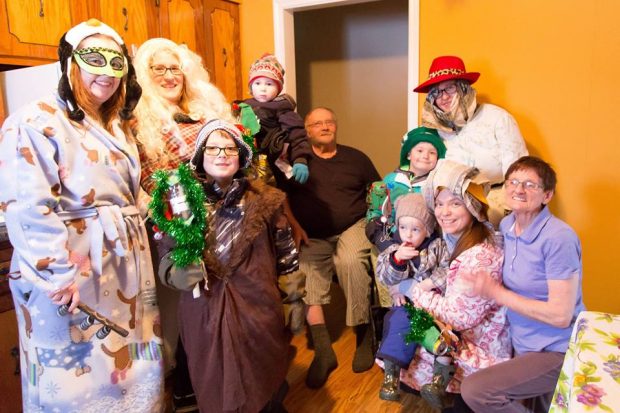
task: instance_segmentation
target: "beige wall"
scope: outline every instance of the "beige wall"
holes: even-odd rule
[[[541,156],[553,164],[559,175],[558,193],[550,208],[575,228],[583,244],[584,278],[584,297],[589,309],[620,313],[620,265],[615,248],[620,245],[620,222],[617,211],[620,194],[618,163],[620,156],[617,121],[620,96],[615,85],[620,65],[620,26],[617,21],[620,11],[620,2],[613,0],[598,0],[587,2],[580,0],[420,0],[420,59],[422,72],[426,72],[433,57],[443,54],[457,54],[464,58],[469,69],[483,72],[476,86],[482,99],[507,108],[518,121],[531,153]],[[268,21],[242,20],[242,33],[255,33],[250,43],[242,40],[243,53],[255,56],[264,51],[264,44],[273,43],[272,19]],[[242,16],[247,16],[248,9],[268,7],[271,14],[271,2],[266,0],[245,0],[242,5]]]
[[[336,112],[339,123],[338,142],[358,148],[369,155],[382,176],[397,166],[400,147],[400,140],[406,131],[407,121],[407,0],[393,0],[388,2],[378,2],[329,8],[295,13],[295,40],[298,110],[303,117],[313,106],[328,106]]]

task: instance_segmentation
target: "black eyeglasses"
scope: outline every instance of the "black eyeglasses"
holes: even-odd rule
[[[150,68],[155,75],[160,76],[164,76],[168,70],[174,76],[178,76],[183,74],[183,73],[180,67],[176,66],[168,67],[161,65],[154,65],[156,66],[151,66]]]
[[[226,156],[238,156],[240,151],[239,147],[234,146],[222,147],[210,146],[206,146],[204,152],[206,155],[211,156],[218,156],[221,154],[222,150]]]
[[[433,89],[430,93],[436,98],[434,99],[438,99],[442,97],[444,93],[448,95],[449,96],[453,96],[457,91],[457,86],[456,84],[452,84],[442,89],[437,88]]]

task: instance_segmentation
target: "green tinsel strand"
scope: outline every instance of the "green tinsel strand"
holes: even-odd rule
[[[252,155],[254,156],[258,154],[258,151],[255,145],[253,135],[246,135],[245,133],[241,135],[245,143],[250,147],[252,151]]]
[[[404,307],[407,313],[409,320],[409,330],[404,339],[406,344],[409,344],[413,342],[418,343],[422,343],[426,331],[430,328],[434,326],[434,318],[427,312],[425,310],[414,307],[411,303],[406,303]]]
[[[181,164],[176,171],[176,175],[185,193],[186,199],[193,217],[190,223],[179,217],[174,217],[170,220],[165,217],[168,209],[167,194],[170,184],[171,172],[159,170],[154,173],[152,177],[156,184],[149,207],[154,222],[160,230],[175,239],[176,245],[172,251],[171,258],[177,267],[184,267],[200,261],[205,245],[204,235],[207,229],[206,219],[205,196],[201,185],[193,176],[187,164]]]

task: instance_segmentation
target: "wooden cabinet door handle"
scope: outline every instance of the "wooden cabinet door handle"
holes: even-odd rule
[[[127,32],[128,30],[128,11],[126,7],[123,7],[122,9],[122,13],[124,17],[125,15],[125,20],[124,31]]]
[[[225,49],[224,47],[222,52],[224,56],[224,67],[227,67],[227,54],[226,47]]]
[[[16,362],[15,366],[14,375],[18,376],[19,374],[20,376],[20,361],[19,363],[20,358],[19,354],[19,350],[17,346],[16,346],[12,348],[10,353],[13,358],[15,358],[15,362]]]
[[[44,17],[44,7],[43,0],[40,0],[40,8],[39,17]]]

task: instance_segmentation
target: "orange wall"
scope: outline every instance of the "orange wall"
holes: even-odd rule
[[[579,0],[421,0],[420,39],[420,61],[423,80],[433,57],[444,54],[456,54],[463,58],[468,69],[483,73],[475,86],[483,99],[504,107],[515,116],[531,153],[547,160],[555,167],[559,182],[552,210],[575,229],[582,241],[584,269],[584,294],[586,305],[589,309],[620,313],[620,264],[615,247],[620,246],[620,173],[618,167],[620,156],[617,122],[619,118],[620,94],[615,86],[620,70],[620,26],[616,18],[620,13],[620,3],[615,0],[599,0],[587,2]]]
[[[555,167],[559,178],[557,195],[551,205],[552,211],[576,230],[583,244],[584,278],[584,298],[589,309],[620,313],[620,259],[615,259],[615,246],[620,247],[620,173],[618,167],[620,156],[617,121],[620,117],[620,88],[614,87],[620,72],[620,25],[616,22],[620,11],[620,3],[615,0],[501,0],[420,0],[420,61],[423,80],[433,57],[444,54],[457,54],[464,59],[469,70],[481,71],[482,75],[476,86],[481,99],[503,106],[516,117],[531,154],[543,157]],[[273,46],[272,11],[271,0],[244,0],[241,7],[242,58],[245,79],[252,60]]]
[[[243,0],[240,5],[240,20],[241,52],[242,76],[244,87],[244,96],[249,98],[247,84],[250,65],[263,54],[267,52],[274,53],[274,47],[273,15],[272,0]]]

